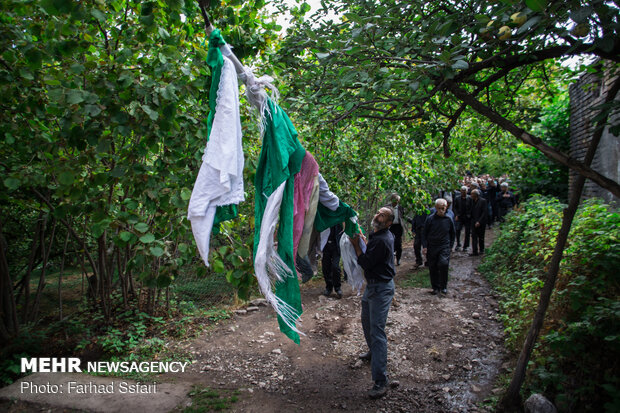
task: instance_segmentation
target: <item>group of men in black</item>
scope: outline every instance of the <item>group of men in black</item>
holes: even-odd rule
[[[461,249],[460,232],[465,229],[463,251],[467,251],[471,237],[473,256],[484,252],[484,232],[496,219],[501,222],[506,213],[517,203],[514,196],[508,189],[508,183],[501,183],[499,191],[488,190],[486,182],[469,182],[469,187],[464,180],[462,189],[453,196],[438,197],[433,208],[424,214],[419,214],[408,220],[412,225],[417,268],[422,264],[422,252],[425,256],[429,270],[433,294],[447,294],[449,260],[456,239],[457,245],[455,252]],[[370,362],[373,386],[367,393],[372,399],[384,396],[389,388],[398,386],[398,381],[389,381],[387,370],[387,337],[385,331],[388,313],[394,294],[395,263],[401,265],[403,225],[406,220],[399,196],[395,194],[391,197],[392,205],[379,208],[372,221],[373,231],[367,239],[361,234],[349,238],[356,252],[358,264],[363,268],[367,284],[362,299],[361,322],[368,350],[359,358]],[[341,299],[338,239],[342,234],[342,226],[330,228],[330,234],[323,253],[323,271],[327,288],[323,294],[329,296],[333,288],[337,297]],[[360,238],[366,245],[366,251],[361,249]],[[494,204],[499,214],[494,214]]]
[[[468,255],[477,256],[484,253],[485,235],[486,229],[492,227],[495,222],[503,222],[505,215],[518,203],[518,198],[510,189],[509,183],[505,180],[498,185],[496,180],[489,177],[473,178],[469,176],[463,179],[463,184],[459,191],[444,193],[436,201],[435,208],[413,217],[410,221],[414,238],[414,251],[416,258],[416,268],[423,264],[422,253],[429,243],[432,254],[426,253],[426,264],[429,268],[433,294],[447,293],[447,276],[450,254],[455,243],[454,251],[468,252],[471,243],[472,250]],[[434,222],[443,222],[443,215],[438,219],[438,204],[446,206],[445,216],[451,219],[451,225],[445,221],[440,225]],[[465,233],[461,244],[461,232]]]

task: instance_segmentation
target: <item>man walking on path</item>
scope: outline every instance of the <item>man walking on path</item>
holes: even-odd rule
[[[416,259],[416,267],[419,267],[423,265],[423,260],[421,251],[422,249],[422,239],[425,221],[428,216],[428,211],[424,211],[423,213],[419,213],[414,216],[411,220],[412,228],[412,232],[414,236],[414,252]]]
[[[497,200],[499,208],[499,222],[505,222],[505,217],[512,209],[516,203],[514,196],[509,190],[509,186],[507,182],[502,182],[500,186],[500,191],[497,195]]]
[[[391,199],[392,205],[391,207],[394,213],[394,219],[389,229],[392,233],[394,237],[394,249],[396,257],[396,265],[400,265],[400,261],[402,253],[402,237],[404,229],[402,224],[404,219],[404,210],[400,203],[400,196],[396,194],[393,194]]]
[[[387,365],[387,339],[385,328],[388,314],[395,290],[393,278],[395,274],[394,261],[394,237],[388,229],[394,220],[394,212],[388,207],[382,207],[376,214],[372,222],[374,232],[369,237],[366,252],[362,252],[359,243],[359,234],[350,239],[355,249],[359,264],[363,269],[367,284],[362,300],[361,320],[365,339],[370,351],[360,356],[361,360],[371,360],[371,372],[374,385],[368,393],[369,397],[374,399],[382,397],[387,393],[388,386]]]
[[[471,230],[472,234],[472,252],[469,256],[474,256],[484,253],[484,248],[485,232],[488,215],[488,207],[487,200],[481,197],[480,190],[474,189],[471,194],[472,202]]]
[[[432,291],[432,294],[436,295],[440,292],[445,295],[447,292],[447,286],[450,256],[455,237],[455,230],[454,223],[451,218],[446,215],[447,203],[445,199],[440,198],[435,201],[436,212],[428,217],[426,221],[423,236],[423,251],[427,258],[429,268]]]
[[[466,186],[462,186],[460,190],[460,196],[455,196],[453,209],[455,214],[455,219],[456,241],[457,245],[455,251],[459,250],[461,245],[460,240],[461,229],[465,228],[465,235],[463,243],[463,252],[468,249],[470,241],[470,230],[471,208],[471,198],[467,193],[468,189]]]
[[[326,288],[322,295],[331,296],[332,290],[335,292],[338,299],[342,298],[341,283],[341,274],[340,263],[341,253],[339,245],[340,237],[343,230],[342,224],[336,224],[330,228],[329,236],[325,246],[323,249],[322,264],[322,270],[324,277]]]

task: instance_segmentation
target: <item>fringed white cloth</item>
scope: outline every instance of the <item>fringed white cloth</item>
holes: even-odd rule
[[[281,281],[285,277],[293,277],[295,276],[282,260],[278,254],[275,246],[274,237],[278,222],[281,204],[286,182],[283,182],[271,195],[268,199],[263,215],[260,231],[260,238],[257,250],[254,264],[255,274],[261,291],[266,300],[270,303],[276,312],[291,329],[301,335],[305,335],[298,330],[295,323],[299,321],[300,314],[292,307],[282,300],[272,291],[276,281]]]
[[[345,233],[340,240],[341,257],[343,262],[343,266],[347,276],[347,281],[351,286],[354,291],[356,291],[358,296],[360,295],[365,279],[364,280],[363,270],[357,261],[357,255],[353,245],[349,238]],[[359,241],[360,247],[364,253],[366,250],[366,245],[360,237]]]
[[[210,134],[202,160],[202,164],[191,195],[188,210],[188,218],[191,222],[192,230],[200,254],[206,266],[210,266],[208,261],[210,238],[217,206],[221,206],[238,203],[244,201],[243,167],[244,163],[239,105],[238,82],[233,63],[224,56],[224,63],[221,74],[216,104],[216,110]]]

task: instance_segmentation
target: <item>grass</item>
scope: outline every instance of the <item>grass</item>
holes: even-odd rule
[[[190,392],[189,395],[192,400],[192,405],[184,409],[183,412],[188,413],[196,413],[218,411],[223,411],[231,409],[232,405],[238,401],[239,390],[216,390],[195,385]]]
[[[430,283],[429,279],[429,272],[428,268],[422,268],[415,271],[407,273],[406,275],[397,278],[397,282],[401,287],[408,288],[425,288],[429,287]]]

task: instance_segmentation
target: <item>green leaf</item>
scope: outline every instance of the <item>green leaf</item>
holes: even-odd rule
[[[456,70],[461,69],[467,69],[469,68],[469,64],[466,61],[462,60],[457,60],[456,62],[452,64],[452,68]]]
[[[125,175],[126,172],[124,167],[120,166],[116,166],[110,173],[111,176],[117,178],[119,178]]]
[[[157,246],[152,246],[154,247],[150,247],[149,250],[152,255],[156,257],[160,257],[164,254],[164,250],[161,247]]]
[[[127,242],[131,239],[132,235],[132,233],[127,231],[123,231],[119,233],[119,238],[124,241]]]
[[[80,103],[84,101],[84,96],[82,91],[81,90],[71,89],[67,94],[66,100],[68,104],[76,104]]]
[[[140,232],[143,233],[149,230],[149,225],[145,223],[141,222],[135,225],[134,226],[135,229]]]
[[[34,80],[34,76],[32,72],[28,69],[24,67],[21,67],[19,71],[21,77],[28,80]]]
[[[157,279],[157,285],[159,289],[168,287],[171,283],[172,282],[172,278],[170,276],[162,274]],[[162,256],[160,255],[156,255],[153,251],[154,248],[152,248],[151,251],[152,254],[157,257]],[[162,249],[162,253],[163,255],[163,251]]]
[[[613,51],[615,42],[613,36],[611,35],[607,35],[602,38],[597,38],[595,41],[595,45],[600,48],[604,51],[608,53],[610,53]]]
[[[149,105],[143,104],[145,105],[141,105],[141,106],[144,111],[149,117],[151,120],[155,121],[158,119],[159,115],[159,113],[151,108]]]
[[[58,177],[58,181],[63,185],[68,186],[73,184],[74,180],[74,175],[72,172],[68,171],[63,171],[65,172],[60,173]]]
[[[359,24],[363,24],[362,23],[361,17],[354,13],[345,13],[344,16],[349,20]]]
[[[138,202],[130,198],[128,198],[124,200],[123,203],[129,210],[135,210],[138,206],[139,205]],[[147,227],[148,229],[148,226]]]
[[[147,233],[139,238],[141,242],[146,244],[151,243],[155,241],[155,237],[153,234],[149,233]]]
[[[89,115],[93,117],[94,117],[100,114],[102,110],[101,109],[98,105],[85,105],[84,108],[84,112]]]
[[[222,273],[225,271],[225,267],[223,263],[220,259],[214,259],[212,263],[213,271],[217,273]]]
[[[106,19],[106,17],[104,13],[97,9],[91,9],[91,15],[100,22],[104,22]]]
[[[82,64],[76,63],[75,63],[70,66],[70,68],[71,72],[75,74],[81,74],[83,71],[84,73],[85,68]]]
[[[191,198],[191,194],[193,192],[187,188],[182,188],[181,191],[181,199],[185,201],[189,200]]]
[[[570,18],[576,23],[585,23],[591,15],[593,13],[594,9],[590,6],[586,6],[578,9],[570,13]]]
[[[21,183],[19,179],[11,177],[4,179],[4,184],[8,189],[13,190],[18,189]]]
[[[543,11],[546,7],[547,5],[547,1],[545,0],[525,0],[526,6],[532,10],[532,11],[537,12]]]

